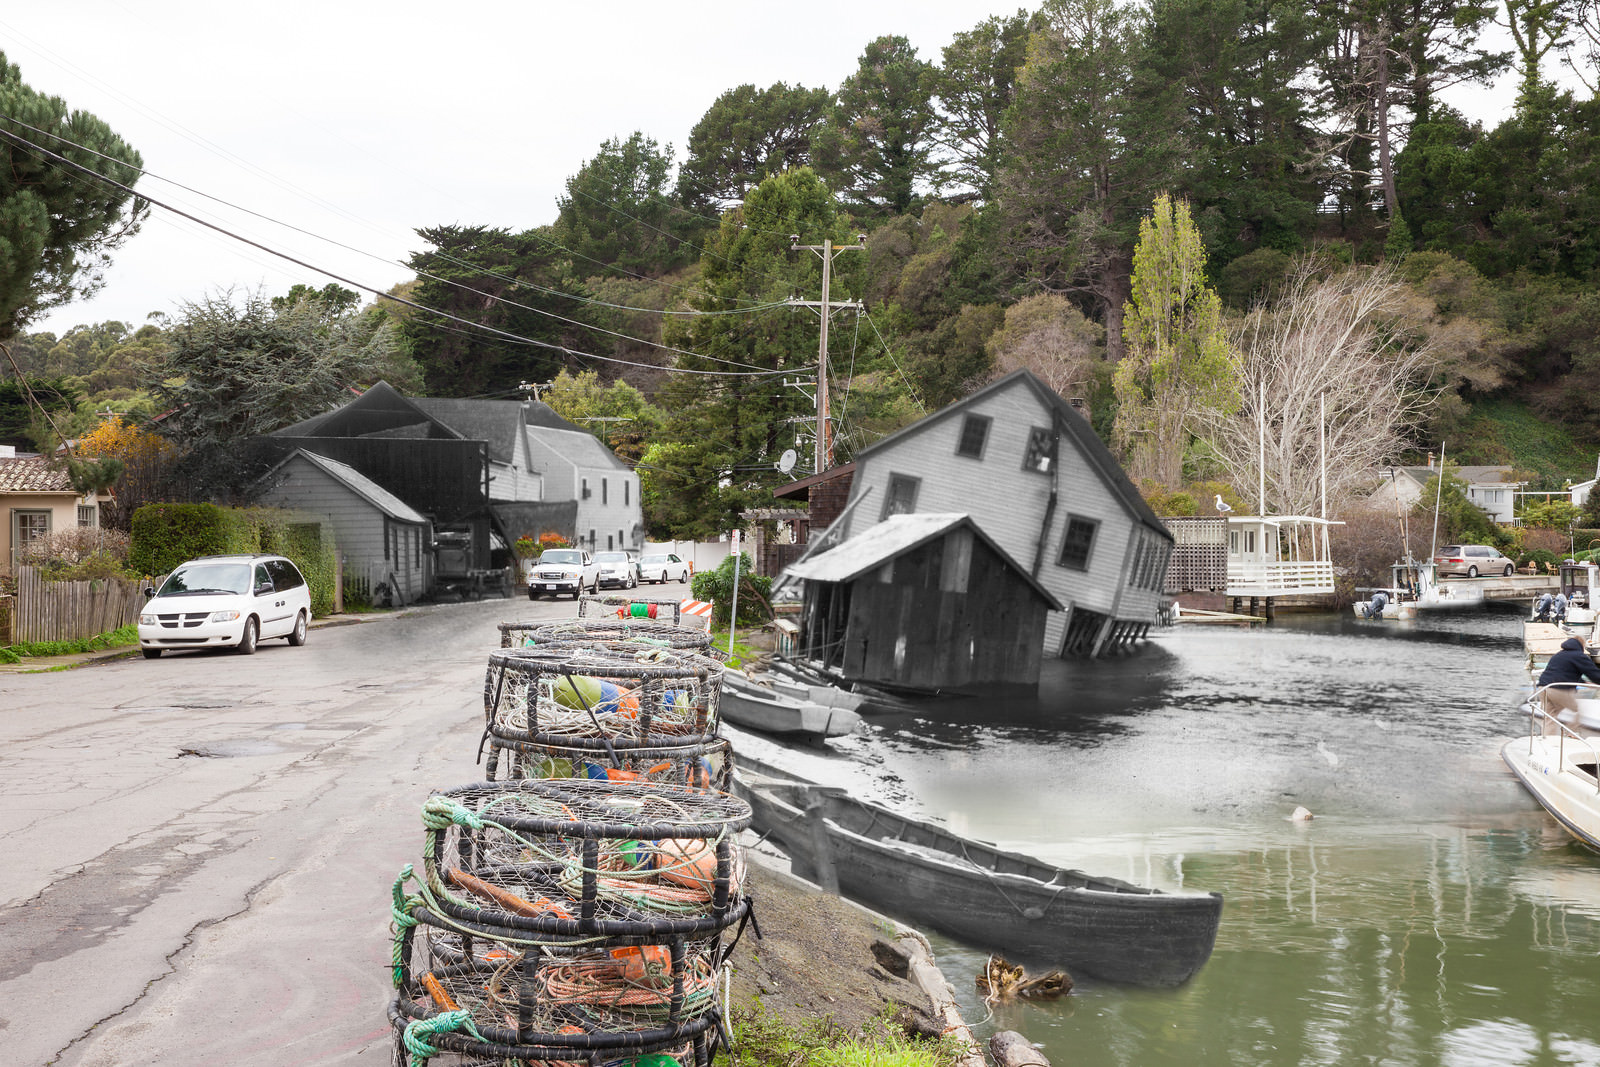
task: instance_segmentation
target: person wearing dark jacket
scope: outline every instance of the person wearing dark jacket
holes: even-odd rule
[[[1558,652],[1551,656],[1537,682],[1540,688],[1557,684],[1557,688],[1546,689],[1544,693],[1544,710],[1553,716],[1563,712],[1576,712],[1577,691],[1573,686],[1585,680],[1600,684],[1600,670],[1586,648],[1582,640],[1576,637],[1570,637],[1563,641]]]

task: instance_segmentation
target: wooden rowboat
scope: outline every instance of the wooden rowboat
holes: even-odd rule
[[[888,914],[935,929],[975,947],[1023,961],[1114,982],[1157,987],[1176,987],[1191,978],[1209,958],[1215,942],[1223,901],[1219,893],[1167,892],[1055,867],[1027,856],[1008,852],[852,798],[839,789],[747,769],[742,761],[735,776],[735,792],[751,803],[753,829],[774,839],[788,854],[798,875]]]
[[[831,707],[796,697],[756,683],[740,672],[730,669],[723,674],[719,708],[721,718],[736,725],[774,735],[796,737],[817,741],[854,732],[862,725],[859,714],[847,707]]]

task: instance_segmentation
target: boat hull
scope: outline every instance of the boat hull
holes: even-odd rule
[[[1567,737],[1564,749],[1554,735],[1515,738],[1502,746],[1501,758],[1539,803],[1575,838],[1593,850],[1600,851],[1600,785],[1592,772],[1597,763],[1595,748]]]
[[[1223,902],[1219,893],[1166,893],[1054,868],[1030,857],[1008,853],[847,797],[838,791],[781,783],[744,773],[735,788],[752,806],[754,828],[778,841],[790,855],[797,873],[888,914],[935,929],[964,942],[1021,961],[1115,982],[1157,987],[1181,986],[1203,966],[1213,950]]]
[[[719,715],[727,722],[760,732],[782,736],[797,736],[820,740],[852,733],[862,724],[859,714],[848,708],[827,706],[806,700],[799,700],[736,681],[725,675],[719,702]]]

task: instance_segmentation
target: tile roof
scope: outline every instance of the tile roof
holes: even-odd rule
[[[65,470],[55,468],[43,457],[0,459],[0,493],[65,493],[77,495]]]

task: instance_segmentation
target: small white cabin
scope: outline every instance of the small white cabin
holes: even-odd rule
[[[1225,595],[1231,597],[1268,598],[1293,595],[1331,594],[1334,590],[1334,574],[1327,529],[1334,521],[1306,516],[1242,516],[1228,515],[1228,574]]]

